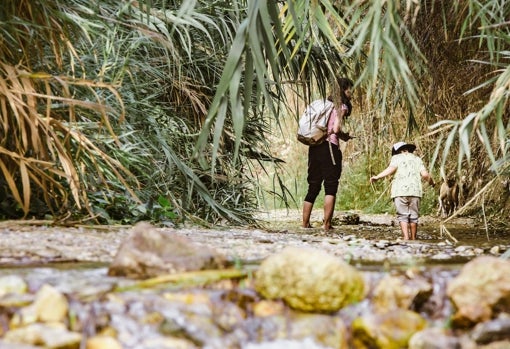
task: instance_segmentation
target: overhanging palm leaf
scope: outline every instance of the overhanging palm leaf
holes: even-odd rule
[[[343,2],[335,8],[328,1],[284,1],[277,5],[263,1],[251,3],[246,19],[241,23],[205,124],[197,145],[197,155],[209,141],[213,144],[213,153],[218,152],[224,123],[228,115],[238,118],[238,113],[233,112],[239,104],[238,99],[247,98],[237,91],[244,86],[242,77],[256,76],[253,89],[259,97],[258,104],[267,103],[268,110],[274,113],[273,101],[281,99],[285,92],[279,83],[284,76],[295,82],[306,80],[301,74],[311,67],[325,67],[322,74],[315,77],[321,83],[336,72],[332,67],[334,63],[331,55],[324,55],[320,65],[315,59],[319,56],[314,48],[331,48],[339,54],[343,63],[354,72],[354,65],[362,62],[357,77],[357,85],[364,86],[370,103],[376,102],[383,112],[397,108],[407,109],[408,121],[408,136],[420,126],[415,118],[420,103],[428,101],[424,88],[435,83],[426,78],[428,57],[420,52],[421,43],[416,42],[414,37],[421,29],[416,23],[428,18],[438,11],[450,12],[446,14],[445,31],[451,30],[451,19],[458,15],[465,20],[463,28],[469,27],[471,33],[481,23],[482,33],[479,40],[494,57],[502,57],[505,53],[497,53],[497,48],[503,47],[502,42],[508,43],[508,34],[505,30],[509,7],[501,7],[500,2],[465,2],[470,13],[463,17],[463,7],[456,8],[457,3],[438,1],[431,3],[406,2],[406,7],[400,2],[360,1]],[[503,145],[507,143],[509,126],[506,121],[508,94],[505,87],[508,78],[503,74],[494,92],[491,99],[476,119],[464,114],[456,117],[466,119],[454,131],[459,133],[459,165],[467,153],[469,157],[474,131],[479,134],[488,152],[492,154],[490,137],[482,121],[490,117],[498,136],[498,148],[505,154]],[[293,64],[301,51],[305,54],[297,69]],[[447,147],[443,157],[443,165],[448,160],[451,148]],[[387,124],[392,124],[392,114],[382,114]],[[270,25],[265,27],[263,20],[257,21],[264,16],[271,18]],[[331,15],[325,23],[324,9],[330,10]],[[242,136],[242,132],[235,131],[236,140]],[[274,95],[266,95],[268,90],[275,91]],[[279,13],[277,18],[271,17],[272,13]],[[490,155],[493,163],[498,159]],[[450,137],[451,145],[456,140]],[[246,29],[256,27],[257,31]],[[273,45],[277,47],[276,56]],[[272,62],[280,62],[276,66]]]
[[[459,145],[459,152],[457,166],[457,171],[462,170],[464,158],[470,163],[472,159],[472,146],[479,141],[489,158],[494,173],[499,174],[508,168],[508,147],[510,128],[509,108],[510,86],[510,71],[508,45],[510,41],[507,19],[510,14],[510,8],[499,1],[491,1],[483,3],[476,1],[469,1],[462,5],[457,4],[452,12],[458,18],[459,36],[459,42],[472,43],[477,46],[487,48],[481,52],[485,59],[466,57],[472,62],[482,67],[493,67],[493,71],[484,76],[479,76],[479,84],[471,87],[465,92],[466,96],[478,97],[477,92],[491,91],[481,108],[464,116],[464,120],[450,121],[456,126],[449,131],[448,150],[456,139]],[[436,130],[443,123],[436,123],[430,127]],[[449,152],[445,152],[443,159],[443,167]]]
[[[288,1],[280,8],[278,3],[267,1],[249,2],[246,18],[239,25],[220,80],[203,128],[197,143],[196,155],[200,154],[208,142],[212,130],[213,157],[212,159],[213,169],[219,148],[226,117],[231,115],[234,126],[235,147],[234,160],[238,155],[238,151],[244,128],[244,121],[251,110],[248,106],[255,104],[266,106],[273,115],[278,118],[276,103],[280,101],[285,102],[285,90],[281,82],[282,77],[288,77],[296,84],[303,82],[307,86],[317,83],[311,79],[315,76],[321,93],[325,96],[326,84],[332,77],[348,70],[338,53],[343,51],[343,47],[337,38],[338,33],[334,33],[328,20],[335,24],[334,28],[342,28],[345,24],[342,18],[334,11],[328,19],[324,12],[325,8],[332,9],[330,1],[312,2],[309,7],[306,1]],[[246,92],[254,91],[250,96],[245,95]],[[255,100],[251,99],[251,95],[258,96]]]

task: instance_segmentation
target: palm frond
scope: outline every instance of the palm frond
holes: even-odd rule
[[[104,88],[118,96],[111,86],[86,80],[75,81],[66,77],[37,73],[32,74],[22,68],[0,63],[0,85],[2,117],[2,130],[4,134],[2,146],[2,172],[15,199],[22,208],[25,216],[29,211],[33,183],[46,193],[48,207],[55,209],[63,198],[67,198],[66,188],[68,188],[77,208],[88,207],[87,193],[82,184],[82,180],[77,169],[79,163],[71,154],[86,153],[101,157],[95,170],[100,170],[101,166],[110,167],[119,179],[127,184],[123,176],[130,176],[129,171],[94,145],[75,125],[78,112],[85,109],[97,113],[99,119],[111,135],[115,136],[108,115],[111,108],[105,106],[95,90]],[[78,89],[85,88],[98,98],[95,102],[78,100],[71,97],[71,89]],[[52,91],[60,91],[61,96],[55,95]],[[24,194],[19,196],[19,189]],[[135,198],[135,193],[131,192]]]

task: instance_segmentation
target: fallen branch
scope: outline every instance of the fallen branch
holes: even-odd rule
[[[454,243],[457,243],[458,241],[449,231],[444,224],[440,224],[440,237],[442,238],[444,232],[450,239],[452,239]]]
[[[447,218],[443,221],[442,222],[443,224],[447,222],[457,216],[461,214],[475,201],[488,189],[497,178],[498,177],[495,177],[491,180],[467,202],[458,210],[453,214]]]
[[[456,242],[458,242],[448,230],[445,226],[445,223],[458,216],[463,213],[466,209],[482,195],[484,194],[486,190],[490,187],[497,177],[495,177],[491,180],[467,202],[458,210],[450,216],[441,222],[440,226],[441,238],[444,231],[448,236]],[[485,212],[483,204],[482,203],[482,207],[487,237],[489,240],[488,233],[488,227],[486,219]],[[482,199],[483,201],[483,196]]]

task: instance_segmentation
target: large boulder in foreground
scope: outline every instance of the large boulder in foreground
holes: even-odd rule
[[[124,276],[134,278],[146,278],[175,273],[211,269],[222,269],[226,264],[226,258],[215,251],[206,247],[196,245],[186,238],[165,230],[158,229],[147,223],[143,222],[135,225],[129,235],[119,248],[115,257],[108,270],[108,276]]]
[[[459,275],[449,283],[447,290],[447,294],[456,308],[456,312],[452,318],[452,324],[456,327],[469,327],[477,323],[489,320],[502,312],[510,313],[510,261],[490,256],[482,256],[474,259],[464,265]]]
[[[364,297],[365,284],[362,274],[342,260],[323,251],[317,249],[289,247],[281,252],[273,255],[264,260],[255,274],[255,289],[264,297],[268,299],[281,299],[294,309],[309,312],[334,312],[349,304],[359,301]]]

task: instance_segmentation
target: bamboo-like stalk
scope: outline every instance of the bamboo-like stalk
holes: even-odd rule
[[[241,279],[249,276],[250,272],[246,270],[236,269],[230,268],[232,269],[207,270],[193,271],[173,274],[163,275],[148,279],[136,282],[132,285],[117,287],[114,292],[121,292],[151,288],[162,286],[175,286],[179,287],[204,285],[226,279]]]
[[[440,225],[440,236],[442,239],[444,233],[446,235],[455,243],[459,242],[458,241],[450,232],[442,222]]]

